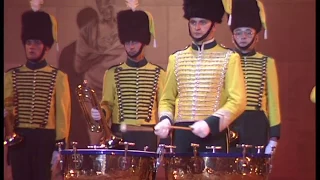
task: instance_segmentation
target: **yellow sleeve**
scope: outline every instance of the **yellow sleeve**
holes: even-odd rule
[[[105,114],[106,119],[109,120],[111,116],[113,107],[114,106],[115,94],[116,94],[115,87],[114,74],[114,70],[113,68],[111,69],[106,71],[104,75],[103,83],[102,98],[101,103],[101,107]]]
[[[240,57],[237,53],[233,53],[230,57],[225,78],[224,92],[226,99],[227,97],[226,101],[219,110],[218,110],[212,115],[219,117],[219,130],[216,127],[216,131],[222,131],[223,130],[227,127],[245,110],[246,104],[246,94],[244,80],[243,72],[242,70]]]
[[[316,103],[316,86],[314,86],[311,92],[310,96],[310,100],[314,103]]]
[[[160,101],[161,96],[162,98],[164,86],[165,83],[166,73],[165,71],[161,69],[160,72],[160,74],[158,82],[157,98],[157,102],[159,105]]]
[[[71,114],[71,105],[70,90],[68,78],[67,74],[63,73],[60,71],[58,71],[58,74],[56,82],[56,108],[55,106],[56,112],[56,140],[59,141],[65,138],[65,142],[68,142],[70,128]]]
[[[163,91],[163,95],[161,97],[159,104],[159,120],[162,120],[161,117],[165,117],[166,116],[173,120],[174,115],[176,98],[178,93],[177,90],[177,85],[175,71],[175,57],[174,55],[170,55],[169,57],[165,82]]]
[[[13,113],[14,104],[13,103],[14,96],[12,80],[12,75],[11,71],[4,74],[4,107],[8,112],[9,113]]]
[[[280,110],[279,95],[278,78],[275,60],[271,58],[268,58],[267,65],[267,102],[268,113],[270,125],[270,137],[280,137],[280,129],[281,119],[280,121],[281,115]]]

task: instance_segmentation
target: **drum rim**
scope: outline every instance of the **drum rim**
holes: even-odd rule
[[[107,149],[77,149],[76,152],[77,154],[90,155],[123,155],[125,154],[125,150]],[[154,152],[150,151],[132,150],[127,150],[127,155],[130,156],[137,156],[152,157],[156,157],[157,154]],[[73,149],[63,149],[65,150],[61,150],[61,154],[64,155],[74,154],[75,153]]]
[[[223,153],[215,152],[217,153],[207,152],[199,152],[197,156],[202,157],[222,157],[229,158],[227,157],[234,158],[239,158],[243,157],[243,154],[241,153]],[[195,155],[193,153],[175,152],[173,153],[165,153],[164,157],[191,157]],[[259,158],[270,158],[271,156],[272,155],[261,153],[262,154],[252,153],[246,153],[246,156],[244,157]]]

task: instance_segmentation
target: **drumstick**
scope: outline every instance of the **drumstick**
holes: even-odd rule
[[[128,125],[124,123],[121,123],[120,127],[120,131],[122,132],[135,131],[141,131],[150,132],[154,131],[153,127],[142,126],[138,126]]]
[[[184,130],[191,131],[194,129],[190,127],[174,126],[170,126],[169,128],[171,129]]]
[[[123,122],[120,126],[120,130],[121,132],[136,131],[141,131],[150,132],[154,131],[154,128],[153,127],[139,126],[128,125],[124,123]],[[191,131],[194,130],[190,127],[174,126],[169,126],[170,129],[183,130]]]
[[[153,132],[154,130],[154,128],[153,127],[139,126],[128,125],[124,123],[123,122],[120,126],[120,131],[123,132],[134,131],[138,131]]]

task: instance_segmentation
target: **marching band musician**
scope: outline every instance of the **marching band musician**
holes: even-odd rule
[[[4,96],[5,109],[14,119],[11,120],[15,122],[15,132],[23,137],[23,141],[13,146],[9,146],[9,163],[11,163],[13,180],[24,180],[28,179],[37,180],[51,180],[51,171],[58,163],[59,156],[57,142],[63,142],[62,148],[64,148],[69,137],[70,117],[71,106],[69,84],[67,74],[56,68],[48,64],[45,57],[51,48],[57,36],[57,27],[55,17],[41,10],[36,6],[31,10],[27,11],[22,14],[22,29],[21,38],[24,48],[27,60],[25,64],[18,67],[11,68],[5,73]]]
[[[314,103],[316,103],[316,86],[314,86],[311,92],[310,96],[310,100]]]
[[[276,67],[276,63],[274,59],[255,50],[258,40],[258,35],[263,26],[265,30],[264,36],[266,39],[266,24],[263,4],[258,0],[233,0],[231,6],[225,6],[227,7],[231,7],[231,14],[229,17],[231,20],[230,29],[232,33],[232,40],[236,47],[235,51],[240,54],[242,67],[245,79],[247,102],[245,112],[238,117],[230,127],[237,133],[239,138],[236,142],[240,144],[246,144],[256,146],[265,146],[265,154],[271,154],[272,150],[272,147],[276,147],[278,139],[280,138],[280,129],[281,125],[279,97],[278,78]],[[236,148],[235,143],[230,146],[231,151],[234,152],[241,151],[241,149]],[[257,150],[250,148],[249,151],[253,152]]]
[[[129,149],[142,150],[147,146],[149,151],[156,151],[157,147],[157,136],[154,135],[152,129],[158,121],[157,113],[158,103],[162,94],[165,75],[165,71],[159,66],[151,63],[146,59],[145,54],[146,47],[150,42],[152,34],[155,39],[154,27],[152,15],[148,12],[135,9],[137,4],[133,3],[126,4],[132,9],[120,11],[117,15],[118,31],[120,42],[124,45],[127,55],[127,59],[125,62],[110,68],[105,72],[103,83],[103,92],[102,96],[101,107],[105,115],[107,120],[111,117],[112,121],[111,129],[115,136],[121,137],[124,141],[136,143]],[[138,131],[122,133],[120,129],[122,122],[128,125],[150,127],[151,131],[147,132]],[[100,120],[100,113],[94,107],[91,111],[92,118],[96,120]]]
[[[239,115],[243,112],[245,105],[246,98],[240,59],[239,55],[217,43],[214,37],[218,24],[222,23],[222,18],[224,14],[224,8],[221,0],[184,0],[183,8],[184,12],[184,16],[188,21],[189,34],[193,41],[191,45],[170,55],[167,68],[167,77],[162,98],[159,105],[159,117],[160,121],[155,127],[155,134],[162,138],[168,137],[171,125],[191,127],[193,131],[177,130],[173,130],[173,143],[176,147],[176,152],[192,152],[191,143],[199,144],[199,151],[211,151],[205,146],[220,146],[223,148],[218,152],[228,152],[228,125]]]

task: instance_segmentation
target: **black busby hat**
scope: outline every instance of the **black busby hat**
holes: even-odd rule
[[[188,20],[193,17],[203,18],[213,21],[211,22],[221,23],[224,13],[225,13],[224,8],[222,1],[223,0],[184,0],[183,6],[184,14],[184,18],[188,19]]]
[[[259,9],[256,0],[233,0],[231,14],[232,14],[231,25],[230,27],[232,31],[237,28],[240,27],[250,27],[256,30],[256,32],[260,32],[261,30],[262,25],[259,13]]]
[[[151,35],[149,27],[149,19],[147,13],[143,11],[139,10],[132,11],[131,8],[130,10],[126,10],[120,11],[117,15],[118,30],[120,42],[123,44],[126,42],[131,41],[138,41],[144,44],[149,45],[151,37]]]
[[[22,24],[21,39],[23,43],[23,44],[29,39],[34,39],[41,40],[43,44],[51,48],[53,44],[56,39],[56,22],[54,17],[45,12],[41,11],[34,11],[30,10],[25,12],[22,15]]]
[[[232,0],[232,5],[228,8],[230,9],[228,14],[230,14],[229,16],[229,20],[228,24],[230,25],[231,32],[232,31],[237,28],[242,27],[250,27],[256,30],[257,34],[261,31],[262,27],[265,29],[265,33],[264,35],[266,39],[267,33],[266,35],[266,20],[264,8],[262,3],[258,0]],[[226,4],[225,7],[227,6]]]

